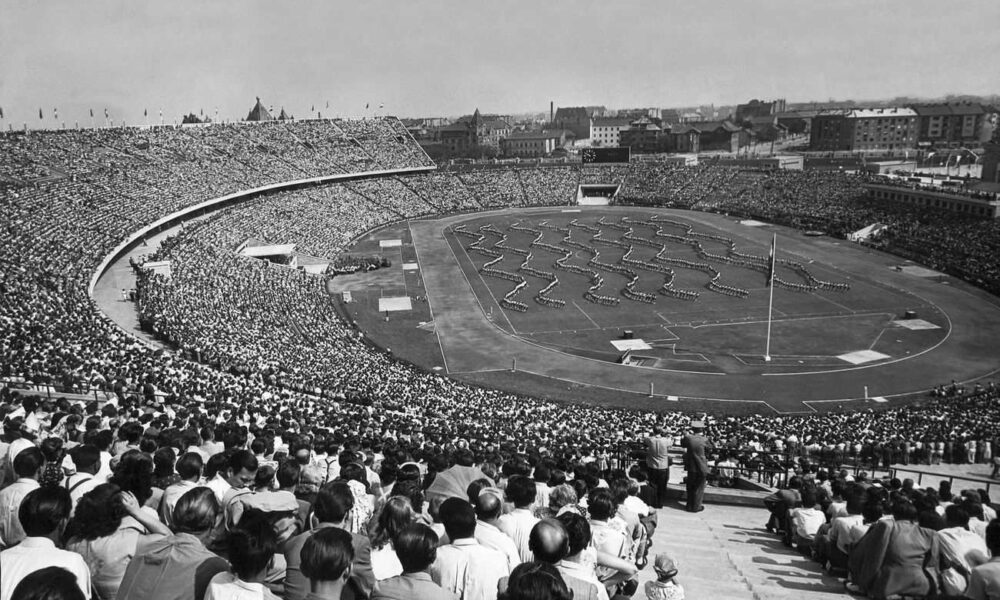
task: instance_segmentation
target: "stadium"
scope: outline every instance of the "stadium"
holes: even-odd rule
[[[54,398],[142,399],[153,407],[195,404],[228,414],[277,408],[270,420],[283,427],[312,423],[368,446],[389,430],[423,436],[445,447],[460,439],[479,453],[544,451],[559,459],[623,451],[658,422],[682,428],[696,418],[707,419],[708,433],[734,450],[767,439],[801,439],[817,457],[877,461],[885,442],[910,429],[917,440],[990,440],[996,431],[996,330],[996,223],[864,198],[864,176],[824,171],[787,172],[711,165],[684,166],[642,161],[611,165],[551,164],[437,168],[394,118],[16,133],[0,136],[2,195],[5,215],[2,360],[5,398],[18,390]],[[874,222],[891,222],[893,234],[865,247],[844,241],[844,235]],[[615,191],[597,205],[580,205],[584,183]],[[774,311],[770,343],[764,337],[771,291]],[[135,278],[135,297],[118,296],[127,279]]]

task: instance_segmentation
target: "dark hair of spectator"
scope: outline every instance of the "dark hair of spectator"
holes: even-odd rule
[[[204,462],[201,454],[197,452],[187,452],[178,459],[175,465],[175,469],[178,475],[183,479],[188,480],[200,475],[204,466]]]
[[[79,471],[88,470],[100,461],[100,451],[95,445],[85,444],[76,447],[70,450],[69,454],[78,472]]]
[[[76,507],[69,529],[71,536],[84,540],[93,540],[111,535],[117,530],[127,513],[120,499],[120,489],[115,484],[107,483],[97,486],[82,496]]]
[[[374,549],[382,548],[391,541],[408,525],[412,523],[416,515],[406,497],[392,496],[387,501],[379,515],[371,536],[371,544]]]
[[[123,491],[129,491],[135,496],[140,505],[144,505],[153,493],[153,473],[154,469],[152,457],[137,450],[129,450],[122,455],[109,482],[116,484]]]
[[[221,509],[213,491],[207,487],[201,486],[192,489],[182,495],[175,505],[173,513],[173,528],[176,533],[185,533],[198,534],[206,532],[214,527],[218,517],[221,513]]]
[[[323,486],[318,492],[313,503],[313,510],[316,517],[320,522],[333,523],[341,523],[350,512],[354,505],[354,497],[348,485],[343,482],[332,482]]]
[[[498,600],[572,600],[573,596],[559,572],[553,565],[538,561],[518,565],[512,572],[508,580],[507,590],[498,596]]]
[[[444,527],[449,539],[453,542],[458,539],[470,538],[474,536],[476,525],[476,517],[474,508],[465,500],[461,498],[453,497],[445,500],[438,509],[439,518]]]
[[[297,461],[287,459],[280,462],[277,469],[276,477],[279,487],[285,489],[292,488],[298,484],[301,477],[302,467]]]
[[[436,559],[436,550],[439,540],[438,536],[431,528],[419,523],[410,523],[401,529],[393,539],[394,550],[402,566],[404,573],[412,573],[422,571],[428,568]]]
[[[176,458],[175,450],[169,446],[165,446],[156,450],[153,455],[154,471],[154,477],[158,478],[167,477],[174,474],[174,469]]]
[[[344,576],[354,559],[354,553],[351,534],[345,530],[334,527],[326,527],[318,530],[307,539],[301,550],[301,573],[311,580],[328,581],[335,581]]]
[[[579,553],[590,545],[592,538],[592,534],[590,526],[587,520],[581,515],[571,512],[566,512],[556,518],[563,526],[567,532],[569,545],[568,556],[573,556]]]
[[[266,569],[270,564],[278,548],[277,537],[266,514],[257,509],[248,509],[243,513],[238,527],[231,531],[227,540],[228,556],[233,572],[242,580],[249,581]]]
[[[78,583],[76,575],[66,569],[56,566],[50,566],[30,573],[19,582],[13,589],[10,600],[85,600],[85,596]]]
[[[611,493],[608,489],[602,488],[598,488],[593,490],[589,493],[587,507],[589,513],[592,519],[601,521],[605,521],[613,517],[617,510],[617,506]]]
[[[12,462],[12,466],[15,474],[19,477],[28,478],[34,478],[45,464],[45,459],[43,453],[38,447],[32,446],[21,451],[15,456]]]
[[[512,502],[516,508],[526,508],[534,502],[537,493],[535,482],[526,476],[520,475],[510,476],[505,492],[508,500]]]
[[[23,498],[18,511],[18,517],[25,534],[30,537],[44,537],[54,532],[64,520],[68,519],[72,510],[72,501],[68,490],[63,487],[43,487],[32,490]]]

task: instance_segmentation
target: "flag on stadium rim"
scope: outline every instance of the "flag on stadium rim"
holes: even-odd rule
[[[92,108],[90,108],[90,117],[92,118],[94,117],[94,113]]]
[[[109,112],[107,108],[106,109],[105,107],[104,112],[106,119],[109,118]]]
[[[772,243],[770,247],[769,258],[768,263],[767,284],[768,288],[772,286],[775,273],[775,258],[776,238],[776,234],[773,234]]]
[[[43,116],[43,111],[40,107],[39,110],[39,118],[41,121],[44,117]]]
[[[0,119],[3,119],[4,117],[4,113],[2,107],[0,107]]]
[[[144,117],[148,117],[148,109],[146,108],[144,108]]]

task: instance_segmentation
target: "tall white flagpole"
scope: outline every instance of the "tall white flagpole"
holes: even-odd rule
[[[770,349],[771,331],[773,308],[773,293],[775,285],[774,281],[775,277],[776,247],[776,233],[773,235],[770,256],[769,275],[768,279],[769,291],[769,301],[766,342],[766,346],[764,358],[765,362],[771,362]]]

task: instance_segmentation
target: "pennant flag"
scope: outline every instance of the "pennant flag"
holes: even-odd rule
[[[144,108],[144,117],[148,117],[148,109]]]
[[[109,112],[107,108],[106,109],[105,107],[104,112],[106,119],[109,118]]]
[[[41,108],[39,108],[39,118],[41,121],[44,117],[43,116],[43,112]]]
[[[384,103],[380,103],[379,108],[379,109],[383,109],[384,107]]]
[[[204,115],[203,110],[203,108],[200,108],[200,110],[199,115],[202,116]]]
[[[775,256],[776,234],[774,234],[770,248],[768,264],[767,281],[767,286],[772,287],[775,273]]]
[[[314,106],[313,104],[310,112],[315,112],[315,104]]]
[[[4,117],[4,115],[2,107],[0,107],[0,119],[3,119]]]
[[[54,107],[53,112],[55,118],[58,119],[58,109]]]
[[[94,117],[94,113],[92,108],[90,108],[90,117],[92,118]]]
[[[367,109],[365,110],[369,109],[369,103],[366,103],[365,109]]]
[[[329,101],[326,101],[326,107],[328,110],[329,106]]]

